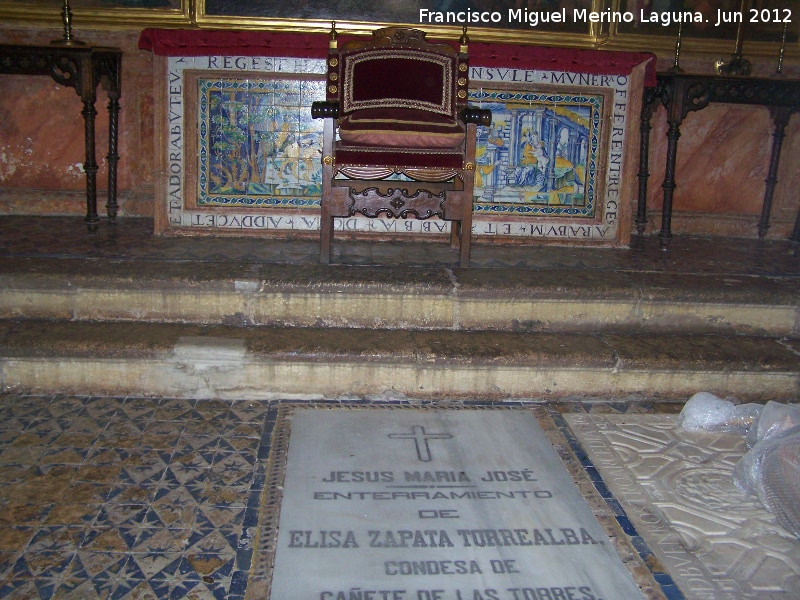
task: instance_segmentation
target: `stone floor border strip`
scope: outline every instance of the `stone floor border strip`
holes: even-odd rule
[[[669,600],[684,600],[684,596],[680,589],[634,526],[623,507],[610,491],[602,476],[567,423],[563,415],[554,408],[550,406],[548,413],[579,464],[581,473],[588,478],[599,496],[603,498],[619,525],[628,537],[643,563],[647,565],[651,571],[655,580]]]

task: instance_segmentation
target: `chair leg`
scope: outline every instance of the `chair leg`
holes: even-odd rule
[[[451,228],[450,233],[450,247],[454,249],[460,247],[461,229],[461,221],[450,221]]]
[[[330,263],[334,223],[332,216],[331,202],[333,193],[333,160],[324,160],[322,166],[322,192],[320,204],[320,263],[325,264]],[[325,117],[323,133],[323,156],[329,159],[333,156],[333,142],[335,135],[334,119]]]
[[[327,202],[323,200],[320,221],[320,264],[330,264],[334,222],[331,216],[330,206]]]
[[[461,241],[460,250],[459,267],[464,268],[470,268],[471,242],[472,218],[472,212],[468,211],[464,216],[464,220],[460,222],[461,236],[460,234]]]
[[[320,246],[320,251],[319,262],[322,264],[330,264],[330,239],[326,239],[325,233],[323,230],[322,234],[322,238]]]

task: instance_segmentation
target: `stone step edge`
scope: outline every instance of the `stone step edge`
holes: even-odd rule
[[[197,289],[156,289],[77,288],[57,289],[6,288],[0,296],[0,318],[129,321],[217,324],[245,326],[255,325],[409,329],[560,331],[631,329],[652,331],[744,333],[755,335],[787,336],[800,333],[800,305],[706,301],[696,300],[593,297],[576,299],[556,298],[485,297],[453,294],[350,291],[322,292],[311,290],[290,292],[267,292]]]
[[[372,394],[392,390],[412,395],[476,395],[496,398],[538,395],[651,393],[669,395],[706,391],[743,398],[796,399],[800,388],[800,340],[735,336],[582,334],[427,331],[393,331],[212,327],[144,324],[21,322],[0,322],[0,373],[3,389],[53,392],[175,395],[258,398],[289,394],[336,395],[349,393]]]
[[[143,360],[51,358],[0,358],[0,391],[10,393],[172,397],[231,400],[325,399],[351,395],[366,396],[390,393],[422,398],[465,398],[495,400],[532,397],[558,399],[568,396],[621,397],[636,395],[684,400],[701,391],[746,401],[800,402],[800,374],[784,372],[711,371],[587,368],[534,368],[514,366],[490,367],[483,365],[439,365],[427,366],[403,364],[255,361],[207,365],[144,359]]]

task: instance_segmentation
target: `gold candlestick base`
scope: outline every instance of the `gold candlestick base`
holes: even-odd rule
[[[731,75],[746,76],[751,74],[752,68],[751,62],[743,58],[742,53],[745,23],[744,19],[740,18],[738,25],[734,51],[730,60],[719,59],[715,62],[714,67],[715,73],[719,75]],[[741,0],[741,4],[739,14],[744,16],[748,4],[748,0]]]
[[[64,39],[52,40],[49,45],[70,47],[79,46],[86,46],[87,44],[82,41],[70,38],[71,39],[62,38]]]
[[[751,74],[752,70],[752,66],[749,60],[745,59],[741,55],[733,54],[730,60],[719,59],[715,62],[714,67],[715,73],[719,75],[735,75],[746,76]]]

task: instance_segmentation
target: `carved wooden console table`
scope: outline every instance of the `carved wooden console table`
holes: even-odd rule
[[[108,193],[107,212],[109,219],[114,220],[118,209],[116,194],[117,188],[117,165],[119,158],[117,151],[119,102],[121,91],[121,65],[122,51],[115,48],[95,47],[83,45],[62,45],[55,44],[48,46],[28,46],[0,45],[0,74],[50,75],[58,84],[74,88],[84,104],[82,112],[85,125],[85,161],[83,166],[86,177],[87,211],[85,220],[90,231],[96,230],[99,222],[96,198],[96,176],[98,167],[95,156],[95,119],[97,112],[95,108],[97,86],[102,83],[107,92],[109,102]]]
[[[638,209],[635,221],[639,235],[643,235],[647,219],[646,214],[650,121],[659,101],[666,107],[668,120],[666,169],[663,190],[662,225],[658,235],[663,248],[667,247],[672,236],[671,231],[672,202],[675,186],[675,171],[680,125],[689,112],[701,110],[713,102],[764,106],[768,108],[774,125],[772,149],[758,231],[759,238],[763,238],[768,231],[773,194],[777,181],[777,172],[785,127],[794,112],[800,111],[800,81],[780,78],[767,78],[686,74],[681,72],[667,71],[657,73],[657,86],[645,88],[640,131],[640,156]],[[790,239],[794,244],[800,243],[800,211],[797,217]]]

